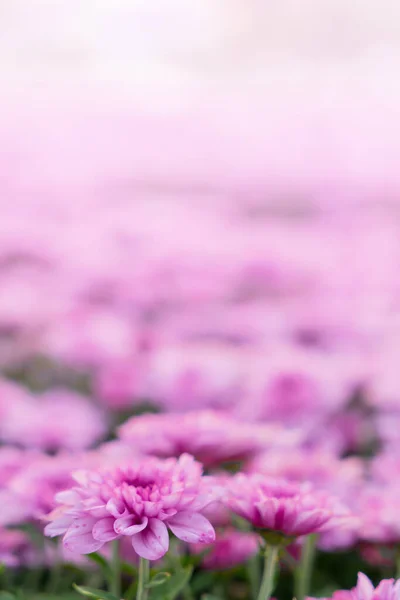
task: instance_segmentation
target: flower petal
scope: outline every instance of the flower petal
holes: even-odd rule
[[[166,525],[161,521],[157,519],[149,519],[148,526],[142,531],[136,534],[132,538],[132,545],[137,554],[142,557],[149,560],[156,560],[160,558],[168,551],[169,543],[169,537]]]
[[[114,524],[115,520],[112,516],[98,520],[93,527],[92,533],[95,540],[99,541],[104,542],[110,541],[115,539],[119,536],[114,529]]]
[[[213,527],[206,517],[198,513],[187,511],[182,511],[168,520],[167,523],[169,527],[176,537],[188,543],[212,543],[215,539],[215,532]]]
[[[97,520],[90,518],[79,518],[74,520],[68,529],[63,539],[64,547],[72,552],[75,552],[81,554],[86,554],[94,552],[101,548],[103,546],[104,542],[94,539],[92,532],[92,530]]]
[[[358,598],[368,600],[373,597],[374,591],[374,587],[373,585],[367,576],[360,572],[359,571],[357,585],[355,589],[356,595]]]
[[[114,525],[114,530],[117,534],[128,535],[133,535],[140,532],[147,527],[149,521],[147,517],[143,517],[140,523],[135,523],[133,516],[129,515],[115,520]]]
[[[51,537],[55,537],[63,534],[67,531],[71,524],[71,516],[62,516],[47,524],[44,530],[45,535]]]

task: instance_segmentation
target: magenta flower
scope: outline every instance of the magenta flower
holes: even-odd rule
[[[308,487],[289,483],[283,480],[269,479],[259,474],[249,475],[239,474],[234,476],[228,487],[229,493],[228,504],[232,511],[251,523],[254,529],[276,533],[288,538],[298,537],[321,531],[331,525],[336,516],[333,505],[326,496]]]
[[[108,471],[87,471],[75,473],[74,477],[78,485],[57,495],[56,500],[62,505],[49,515],[50,522],[45,529],[45,534],[51,537],[63,535],[64,546],[71,551],[84,554],[99,550],[106,542],[128,535],[137,554],[149,560],[157,560],[167,552],[169,545],[168,527],[178,539],[191,543],[211,543],[215,538],[215,532],[211,524],[199,511],[215,499],[217,491],[202,474],[202,467],[190,455],[183,455],[178,459],[160,460],[148,458],[130,465]]]
[[[362,573],[359,573],[356,587],[349,591],[345,590],[341,590],[334,593],[331,600],[399,600],[400,596],[400,580],[388,579],[382,580],[375,589],[373,585],[367,576]]]
[[[284,430],[278,425],[258,425],[239,421],[227,413],[209,410],[185,413],[181,415],[171,414],[148,414],[138,417],[133,417],[120,427],[119,434],[123,441],[131,444],[136,451],[161,457],[178,456],[184,452],[190,453],[207,466],[213,466],[230,461],[242,461],[252,457],[262,450],[272,446],[286,446],[294,445],[298,440],[298,434],[293,431]]]

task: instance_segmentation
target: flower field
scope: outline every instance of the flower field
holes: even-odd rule
[[[157,13],[136,2],[83,1],[79,16],[65,3],[32,1],[32,17],[24,18],[24,2],[0,3],[0,35],[0,58],[8,57],[0,113],[0,600],[400,600],[400,261],[398,97],[393,69],[384,70],[386,46],[366,46],[365,56],[351,54],[367,27],[387,30],[370,0],[353,8],[338,0],[327,15],[311,0],[270,4],[216,1],[193,4],[171,0]],[[393,16],[389,42],[395,38],[397,20]],[[330,34],[336,43],[339,59],[329,47]],[[21,31],[26,44],[15,44]]]
[[[388,206],[369,206],[360,211],[314,203],[312,210],[292,212],[246,196],[229,202],[221,198],[148,195],[133,200],[119,191],[113,204],[102,203],[100,193],[88,193],[86,203],[75,204],[34,195],[22,205],[41,218],[21,220],[21,205],[2,203],[0,274],[0,349],[2,373],[0,383],[0,546],[2,599],[124,598],[247,599],[326,597],[341,593],[361,600],[398,597],[397,587],[389,581],[398,572],[400,540],[399,502],[400,444],[399,350],[398,229]]]

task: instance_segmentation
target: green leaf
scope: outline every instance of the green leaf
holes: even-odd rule
[[[135,577],[137,577],[138,571],[137,567],[126,562],[123,562],[121,565],[121,572],[124,574],[129,575]]]
[[[152,588],[157,587],[164,584],[171,578],[171,574],[167,572],[160,572],[155,575],[145,586],[145,588]]]
[[[80,594],[86,597],[91,598],[95,600],[120,600],[115,596],[111,593],[100,590],[93,588],[87,587],[83,587],[73,584],[74,589]]]
[[[161,599],[166,600],[174,600],[190,581],[193,571],[193,567],[191,564],[190,566],[180,569],[173,574],[171,576],[162,586],[153,588],[151,595],[151,600],[157,600]]]
[[[109,565],[106,559],[102,556],[96,552],[94,552],[87,555],[86,554],[87,558],[101,567],[102,571],[106,574],[110,574],[111,570]]]

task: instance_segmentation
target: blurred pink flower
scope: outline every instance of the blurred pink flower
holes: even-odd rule
[[[24,566],[33,562],[34,550],[27,535],[21,531],[15,530],[10,530],[0,527],[0,564],[4,565],[8,568],[16,567],[21,565]]]
[[[226,462],[242,461],[247,460],[266,448],[275,446],[282,447],[293,446],[299,441],[299,435],[294,431],[288,431],[277,425],[243,423],[226,412],[210,411],[193,411],[182,415],[170,414],[148,414],[130,419],[119,428],[119,435],[123,441],[130,444],[137,451],[162,457],[178,456],[183,452],[187,452],[193,455],[207,467],[213,466]]]
[[[398,500],[400,492],[400,488],[396,479],[389,481],[373,481],[366,483],[360,493],[354,498],[354,510],[360,517],[360,525],[358,535],[360,539],[369,542],[381,543],[386,544],[398,543],[400,539],[400,526],[398,516]]]
[[[306,349],[290,344],[278,343],[253,356],[252,360],[248,367],[248,381],[247,392],[242,403],[237,409],[239,414],[245,418],[259,419],[280,422],[288,426],[300,427],[312,437],[318,429],[318,425],[340,409],[347,401],[354,387],[355,375],[341,354],[333,355],[314,350]]]
[[[73,483],[72,472],[88,463],[89,459],[82,455],[59,454],[55,456],[37,456],[27,461],[25,468],[20,470],[8,483],[8,490],[24,508],[23,520],[39,520],[55,508],[55,494],[70,487]]]
[[[57,495],[57,501],[61,505],[47,517],[50,522],[45,529],[45,534],[51,537],[63,535],[64,546],[72,551],[83,554],[97,551],[107,542],[122,536],[131,536],[133,549],[141,556],[150,560],[157,560],[167,552],[169,545],[168,527],[181,541],[209,543],[215,539],[215,533],[213,527],[200,511],[214,499],[216,490],[211,489],[202,473],[201,465],[188,455],[183,455],[178,459],[160,460],[147,458],[127,466],[103,472],[99,470],[75,473],[78,485]]]
[[[305,482],[312,483],[315,488],[326,490],[341,498],[350,494],[357,488],[362,485],[365,467],[362,459],[357,457],[339,458],[333,453],[321,448],[275,449],[270,450],[254,458],[247,467],[247,472],[261,473],[273,478],[282,479],[298,483]]]
[[[5,442],[20,445],[26,447],[52,451],[61,449],[72,450],[79,450],[90,447],[93,443],[103,436],[106,430],[106,423],[102,412],[85,397],[69,390],[63,389],[53,389],[39,396],[30,398],[25,404],[23,409],[14,410],[0,423],[0,436]]]
[[[49,329],[43,342],[47,353],[65,363],[87,368],[99,366],[110,360],[123,359],[131,355],[135,349],[137,334],[133,319],[131,322],[121,317],[117,311],[87,306],[81,301],[81,307],[74,311],[67,313],[55,323],[55,326]]]
[[[0,448],[0,489],[5,488],[10,480],[22,470],[28,466],[30,462],[36,458],[38,454],[34,452],[27,452],[13,447],[5,446]]]
[[[362,573],[359,573],[356,587],[349,591],[345,590],[336,591],[332,596],[332,600],[398,600],[400,595],[400,580],[388,579],[382,580],[375,589],[373,585],[367,576]]]
[[[100,400],[103,405],[113,410],[122,410],[133,406],[145,398],[143,382],[147,367],[146,357],[138,355],[128,359],[112,360],[106,362],[97,369],[93,376],[93,387],[95,396]]]
[[[271,479],[259,474],[247,475],[239,474],[234,476],[228,486],[227,504],[232,511],[251,523],[255,530],[266,533],[276,533],[288,538],[298,537],[326,530],[339,524],[341,519],[341,511],[338,512],[333,499],[308,487],[288,482],[284,480]]]
[[[164,344],[156,348],[150,359],[145,381],[145,395],[167,410],[181,412],[203,408],[223,409],[232,407],[243,397],[245,380],[248,369],[247,353],[240,348],[232,347],[226,344],[205,340],[193,341],[189,342]],[[202,325],[202,330],[207,327],[207,319]]]
[[[261,541],[257,535],[252,533],[238,531],[232,528],[229,528],[217,534],[215,542],[211,545],[206,547],[197,544],[190,546],[190,550],[195,553],[200,553],[207,551],[201,563],[204,568],[214,570],[225,570],[236,566],[245,562],[258,552]]]

